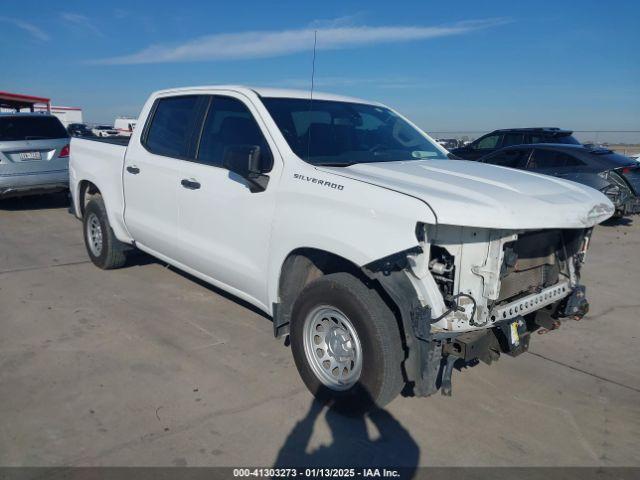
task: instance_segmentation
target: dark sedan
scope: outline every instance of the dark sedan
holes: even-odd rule
[[[80,137],[89,137],[94,136],[92,131],[88,128],[86,124],[78,123],[72,123],[68,125],[67,130],[71,136]]]
[[[515,128],[495,130],[475,140],[469,144],[458,148],[450,149],[451,153],[462,159],[476,160],[502,148],[514,145],[547,143],[558,144],[575,144],[579,145],[581,143],[572,135],[573,131],[552,127],[535,127],[531,128]]]
[[[601,191],[614,203],[617,217],[640,212],[640,165],[627,157],[605,148],[592,148],[580,145],[554,144],[530,144],[507,147],[481,158],[479,162],[525,170],[558,177],[586,185]]]

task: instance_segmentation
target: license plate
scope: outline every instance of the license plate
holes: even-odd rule
[[[20,159],[23,160],[39,160],[41,159],[41,155],[39,151],[35,151],[33,152],[21,152],[20,155]]]

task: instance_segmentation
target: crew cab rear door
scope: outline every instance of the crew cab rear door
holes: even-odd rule
[[[124,162],[123,181],[125,200],[125,221],[127,228],[138,245],[173,260],[177,258],[179,201],[178,196],[182,174],[182,164],[187,160],[194,158],[197,127],[201,121],[205,97],[200,95],[162,97],[157,99],[152,108],[139,142],[130,142]]]
[[[193,268],[226,289],[247,300],[266,304],[268,255],[271,229],[275,206],[277,175],[281,167],[274,145],[255,107],[238,94],[231,92],[227,94],[211,96],[203,124],[195,161],[183,163],[183,183],[178,192],[180,211],[179,224],[180,262]],[[263,158],[268,159],[269,181],[265,191],[253,191],[247,180],[223,167],[223,159],[232,148],[259,146]]]

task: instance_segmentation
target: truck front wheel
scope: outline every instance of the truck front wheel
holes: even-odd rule
[[[307,285],[300,294],[293,307],[290,331],[291,348],[298,371],[309,390],[322,402],[333,405],[340,410],[350,412],[367,410],[375,406],[381,407],[395,398],[403,386],[401,367],[403,352],[399,329],[394,315],[375,290],[370,289],[359,279],[349,273],[336,273],[324,276]]]
[[[117,239],[112,230],[109,223],[104,203],[100,195],[95,195],[90,199],[85,208],[83,219],[83,223],[84,239],[87,252],[92,262],[101,269],[112,269],[122,267],[126,262],[126,253],[128,246]]]

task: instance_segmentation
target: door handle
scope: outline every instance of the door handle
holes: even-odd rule
[[[200,189],[198,188],[202,187],[200,183],[193,179],[181,179],[181,184],[184,188],[192,190]]]
[[[140,169],[136,166],[127,166],[126,169],[129,173],[134,174],[138,174],[140,173]]]

